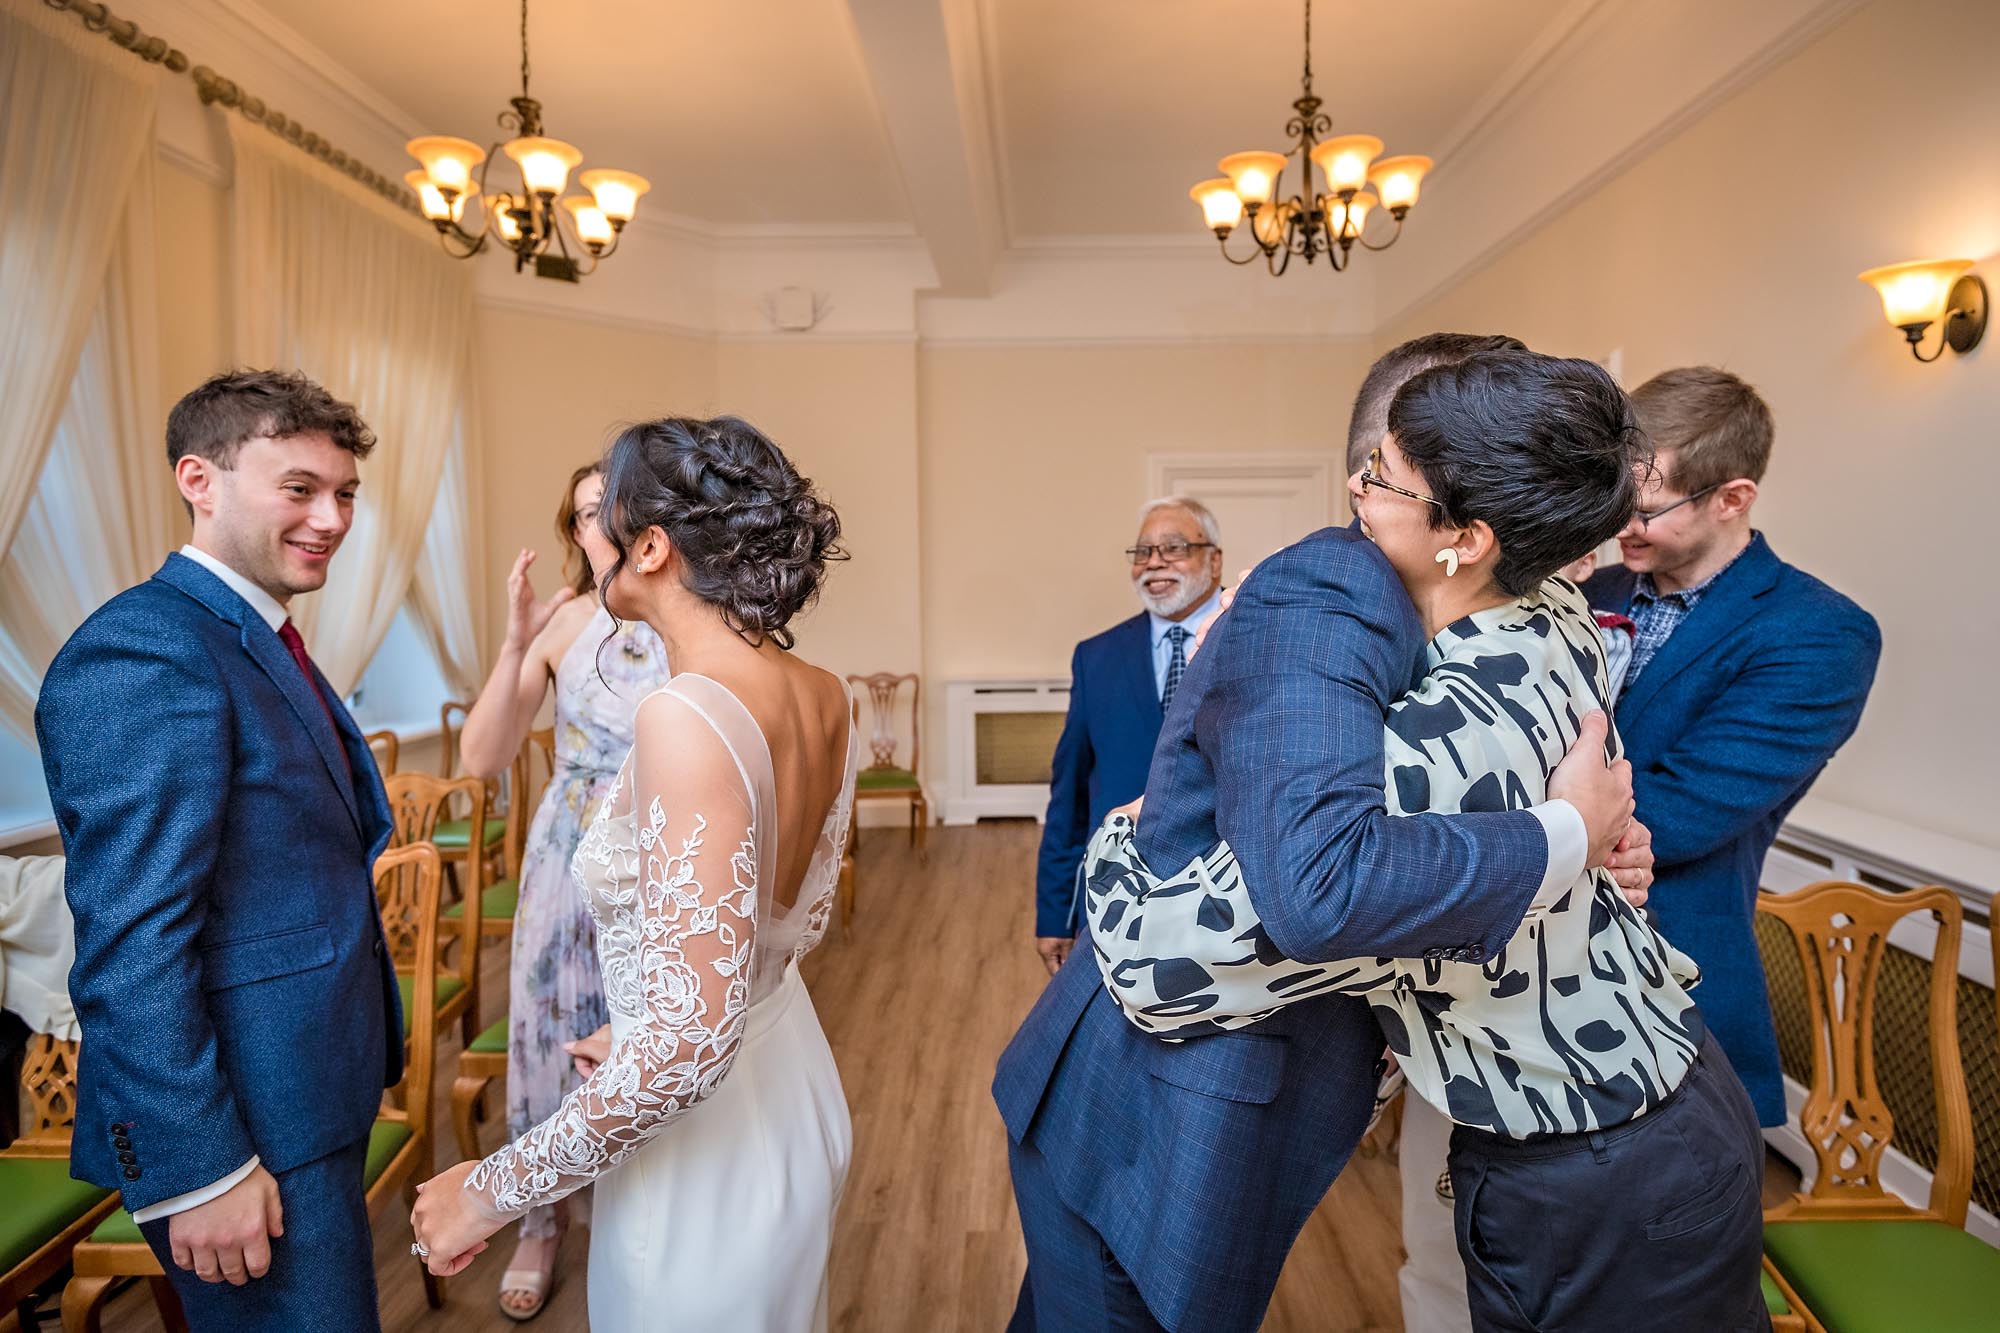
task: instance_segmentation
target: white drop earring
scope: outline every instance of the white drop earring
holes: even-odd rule
[[[1448,547],[1438,551],[1434,558],[1436,562],[1446,566],[1445,573],[1447,578],[1455,576],[1459,563],[1459,557],[1455,548]]]

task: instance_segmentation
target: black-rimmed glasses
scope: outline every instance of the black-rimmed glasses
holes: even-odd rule
[[[1689,495],[1673,503],[1651,511],[1635,509],[1634,516],[1640,523],[1642,530],[1649,527],[1651,522],[1655,521],[1674,510],[1703,498],[1727,483],[1715,483]]]
[[[1179,563],[1187,559],[1191,553],[1198,550],[1212,548],[1214,544],[1206,541],[1190,542],[1175,538],[1158,544],[1140,544],[1124,551],[1133,565],[1148,564],[1155,553],[1170,563]]]
[[[1404,488],[1381,478],[1378,471],[1381,460],[1381,449],[1371,450],[1366,464],[1360,474],[1359,479],[1364,491],[1371,486],[1437,507],[1442,511],[1445,507],[1435,499]]]

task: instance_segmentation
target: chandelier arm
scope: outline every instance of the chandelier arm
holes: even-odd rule
[[[477,234],[468,233],[457,222],[451,222],[437,228],[441,248],[454,258],[470,258],[482,252],[487,243],[488,233],[483,230]],[[454,241],[465,248],[461,249],[454,246]]]
[[[1399,238],[1403,227],[1403,219],[1398,217],[1395,221],[1395,228],[1388,240],[1379,245],[1369,243],[1364,236],[1358,234],[1356,238],[1364,248],[1372,252],[1379,252],[1387,249],[1394,245]]]
[[[1260,257],[1264,257],[1264,252],[1260,244],[1256,244],[1252,251],[1242,259],[1235,258],[1227,249],[1228,241],[1226,237],[1218,237],[1219,250],[1226,261],[1236,266],[1244,266],[1256,262]]]

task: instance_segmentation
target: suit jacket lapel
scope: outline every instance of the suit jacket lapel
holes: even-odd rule
[[[1150,616],[1142,613],[1127,622],[1123,648],[1119,655],[1125,679],[1122,687],[1129,691],[1141,715],[1156,729],[1163,724],[1164,718],[1153,667]]]
[[[314,744],[358,832],[364,832],[342,742],[293,658],[268,623],[223,582],[195,563],[175,553],[156,575],[194,598],[226,622],[238,626],[245,652],[274,682]],[[331,705],[334,696],[322,677],[321,684]]]
[[[1706,657],[1718,640],[1748,617],[1751,603],[1775,586],[1782,564],[1758,533],[1737,561],[1721,574],[1621,696],[1617,712],[1640,716],[1661,688],[1684,669]]]

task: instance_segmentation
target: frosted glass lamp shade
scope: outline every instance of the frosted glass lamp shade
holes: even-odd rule
[[[446,136],[427,136],[409,140],[405,149],[421,163],[428,180],[441,194],[448,195],[457,192],[467,192],[473,171],[486,157],[485,151],[472,141]]]
[[[620,170],[597,168],[579,174],[579,183],[593,194],[596,208],[610,221],[621,225],[631,220],[635,213],[638,199],[650,190],[650,182],[637,174]]]
[[[1233,154],[1220,160],[1217,167],[1230,181],[1233,189],[1243,203],[1260,205],[1270,201],[1279,176],[1287,161],[1283,154],[1265,151],[1251,151]]]
[[[1243,203],[1227,177],[1204,181],[1191,189],[1189,197],[1201,206],[1206,224],[1213,230],[1225,233],[1239,224],[1243,215]]]
[[[1422,180],[1433,164],[1432,159],[1421,155],[1407,155],[1381,159],[1368,172],[1368,180],[1374,185],[1382,206],[1393,210],[1410,208],[1418,201]]]
[[[1335,238],[1357,238],[1362,234],[1366,218],[1378,202],[1375,194],[1363,189],[1344,203],[1337,197],[1329,196],[1325,201],[1328,229]]]
[[[455,194],[448,202],[443,194],[431,181],[424,170],[408,171],[403,179],[418,196],[423,214],[428,220],[459,222],[463,216],[469,203],[480,192],[477,183],[468,183],[464,190]]]
[[[609,245],[614,240],[614,230],[610,220],[589,196],[573,195],[562,199],[562,204],[570,213],[579,239],[595,251]]]
[[[521,137],[507,142],[502,150],[519,165],[525,185],[530,193],[553,197],[561,194],[566,186],[569,172],[581,163],[581,151],[566,142],[544,137]]]
[[[1973,264],[1972,260],[1954,259],[1937,261],[1915,261],[1880,267],[1858,274],[1858,279],[1875,287],[1881,299],[1888,322],[1901,328],[1928,325],[1943,318],[1947,310],[1953,285]]]
[[[1370,164],[1382,151],[1384,141],[1372,135],[1347,135],[1328,140],[1315,146],[1311,153],[1312,160],[1324,173],[1330,191],[1339,192],[1357,190],[1368,182]]]

